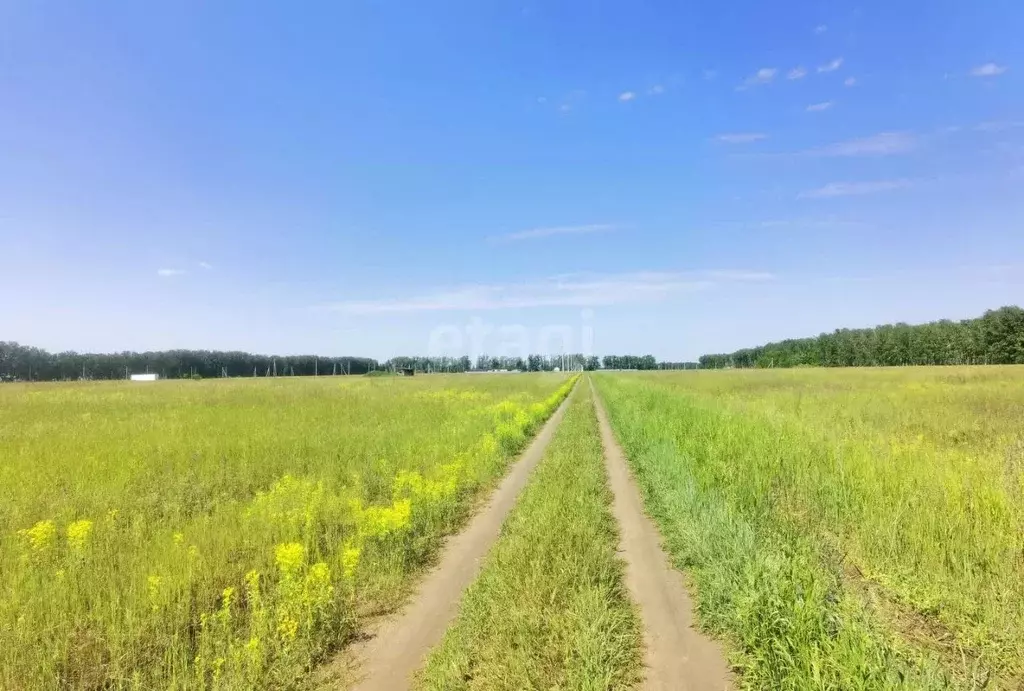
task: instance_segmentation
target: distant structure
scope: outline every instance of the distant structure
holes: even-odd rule
[[[401,371],[402,376],[414,376],[415,372],[414,368],[410,368],[406,367],[408,368],[402,368]]]
[[[143,373],[139,374],[130,374],[130,381],[156,381],[159,379],[159,375],[155,373]]]

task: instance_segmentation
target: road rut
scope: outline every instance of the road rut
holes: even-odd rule
[[[392,691],[409,688],[414,674],[421,666],[430,650],[441,641],[447,628],[456,615],[463,592],[479,573],[483,559],[498,537],[505,519],[528,480],[532,471],[541,459],[568,406],[573,393],[571,391],[510,470],[484,506],[470,521],[466,528],[447,541],[438,565],[428,573],[404,610],[371,626],[369,639],[350,646],[346,654],[350,665],[358,670],[353,688],[359,691]]]
[[[645,680],[640,687],[646,691],[717,691],[734,688],[722,646],[694,628],[693,607],[681,573],[673,568],[661,545],[660,533],[645,513],[641,494],[629,471],[624,455],[615,438],[599,396],[591,382],[590,386],[599,423],[609,481],[614,495],[613,512],[620,526],[620,553],[626,563],[626,584],[633,599],[639,607],[644,631],[645,653]]]

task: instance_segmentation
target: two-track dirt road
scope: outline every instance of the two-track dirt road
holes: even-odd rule
[[[356,670],[349,687],[363,691],[392,691],[409,688],[415,674],[432,648],[439,643],[458,611],[463,592],[474,581],[491,546],[497,541],[503,523],[555,433],[570,401],[566,399],[518,460],[485,505],[462,532],[448,540],[438,565],[428,573],[403,611],[375,623],[364,640],[345,650],[341,666]],[[614,496],[613,512],[620,526],[620,553],[626,564],[626,584],[639,609],[644,629],[645,653],[645,680],[640,688],[654,690],[718,691],[732,686],[722,647],[693,628],[692,605],[680,573],[672,568],[661,547],[659,533],[644,512],[641,496],[613,434],[597,392],[589,384],[599,422],[610,485]]]

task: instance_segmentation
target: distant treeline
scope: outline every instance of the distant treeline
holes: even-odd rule
[[[725,354],[704,355],[699,358],[701,368],[823,366],[828,367],[869,366],[993,364],[1024,364],[1024,309],[1013,305],[985,312],[980,318],[957,321],[944,320],[917,325],[901,323],[861,329],[841,329],[815,337],[787,340]]]
[[[652,356],[585,356],[581,354],[517,357],[480,356],[475,361],[467,357],[396,357],[383,362],[363,357],[330,357],[310,355],[288,356],[260,355],[237,351],[175,350],[137,353],[84,354],[71,351],[54,353],[12,342],[0,342],[0,381],[24,380],[39,381],[90,379],[124,379],[133,373],[155,373],[166,379],[269,376],[360,375],[375,371],[397,371],[410,368],[420,372],[456,372],[502,370],[532,371],[618,369],[673,369],[696,368],[698,363],[660,363]]]
[[[87,354],[68,351],[54,354],[38,348],[0,341],[0,381],[22,380],[43,381],[87,379],[123,379],[132,373],[157,373],[163,378],[193,378],[271,376],[360,375],[375,371],[395,371],[410,368],[420,372],[529,371],[619,369],[637,370],[748,367],[948,365],[961,364],[1024,364],[1024,308],[1009,306],[986,312],[982,317],[957,322],[946,320],[917,325],[901,323],[862,329],[843,329],[809,338],[791,339],[725,354],[702,355],[697,362],[660,362],[652,355],[608,355],[603,357],[572,354],[518,357],[481,355],[474,360],[468,357],[397,357],[381,362],[371,358],[350,356],[332,357],[309,355],[273,356],[234,351],[181,350]]]
[[[316,374],[363,374],[381,367],[374,359],[361,357],[320,357],[312,355],[272,356],[232,351],[180,350],[102,354],[89,354],[73,352],[50,353],[42,349],[0,341],[0,379],[14,379],[38,381],[84,379],[125,379],[129,373],[155,373],[164,378],[198,378],[252,376],[310,376]]]
[[[383,368],[412,368],[418,371],[435,372],[454,372],[499,370],[516,371],[551,371],[555,369],[570,370],[628,369],[635,370],[674,369],[697,369],[700,365],[695,362],[660,362],[652,355],[626,355],[588,356],[579,353],[547,356],[534,354],[526,357],[480,355],[475,361],[466,356],[458,358],[436,357],[396,357],[384,363]]]

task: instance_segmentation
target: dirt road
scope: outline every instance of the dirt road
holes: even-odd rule
[[[483,509],[474,517],[463,531],[448,540],[438,566],[427,575],[405,609],[398,614],[377,623],[370,632],[369,640],[355,644],[345,654],[350,660],[345,666],[355,666],[358,671],[354,688],[360,691],[392,691],[409,688],[413,674],[419,669],[431,648],[440,642],[445,631],[456,614],[464,590],[476,578],[485,556],[498,537],[503,523],[534,468],[542,457],[568,406],[571,393],[546,423],[492,495]]]
[[[621,448],[615,439],[599,396],[591,383],[591,389],[599,422],[607,470],[614,497],[613,512],[620,526],[620,552],[626,563],[626,583],[634,601],[638,604],[644,629],[646,678],[641,688],[648,690],[718,691],[734,687],[721,646],[693,628],[693,607],[680,572],[673,568],[661,547],[660,534],[645,513],[640,492],[631,475]]]

